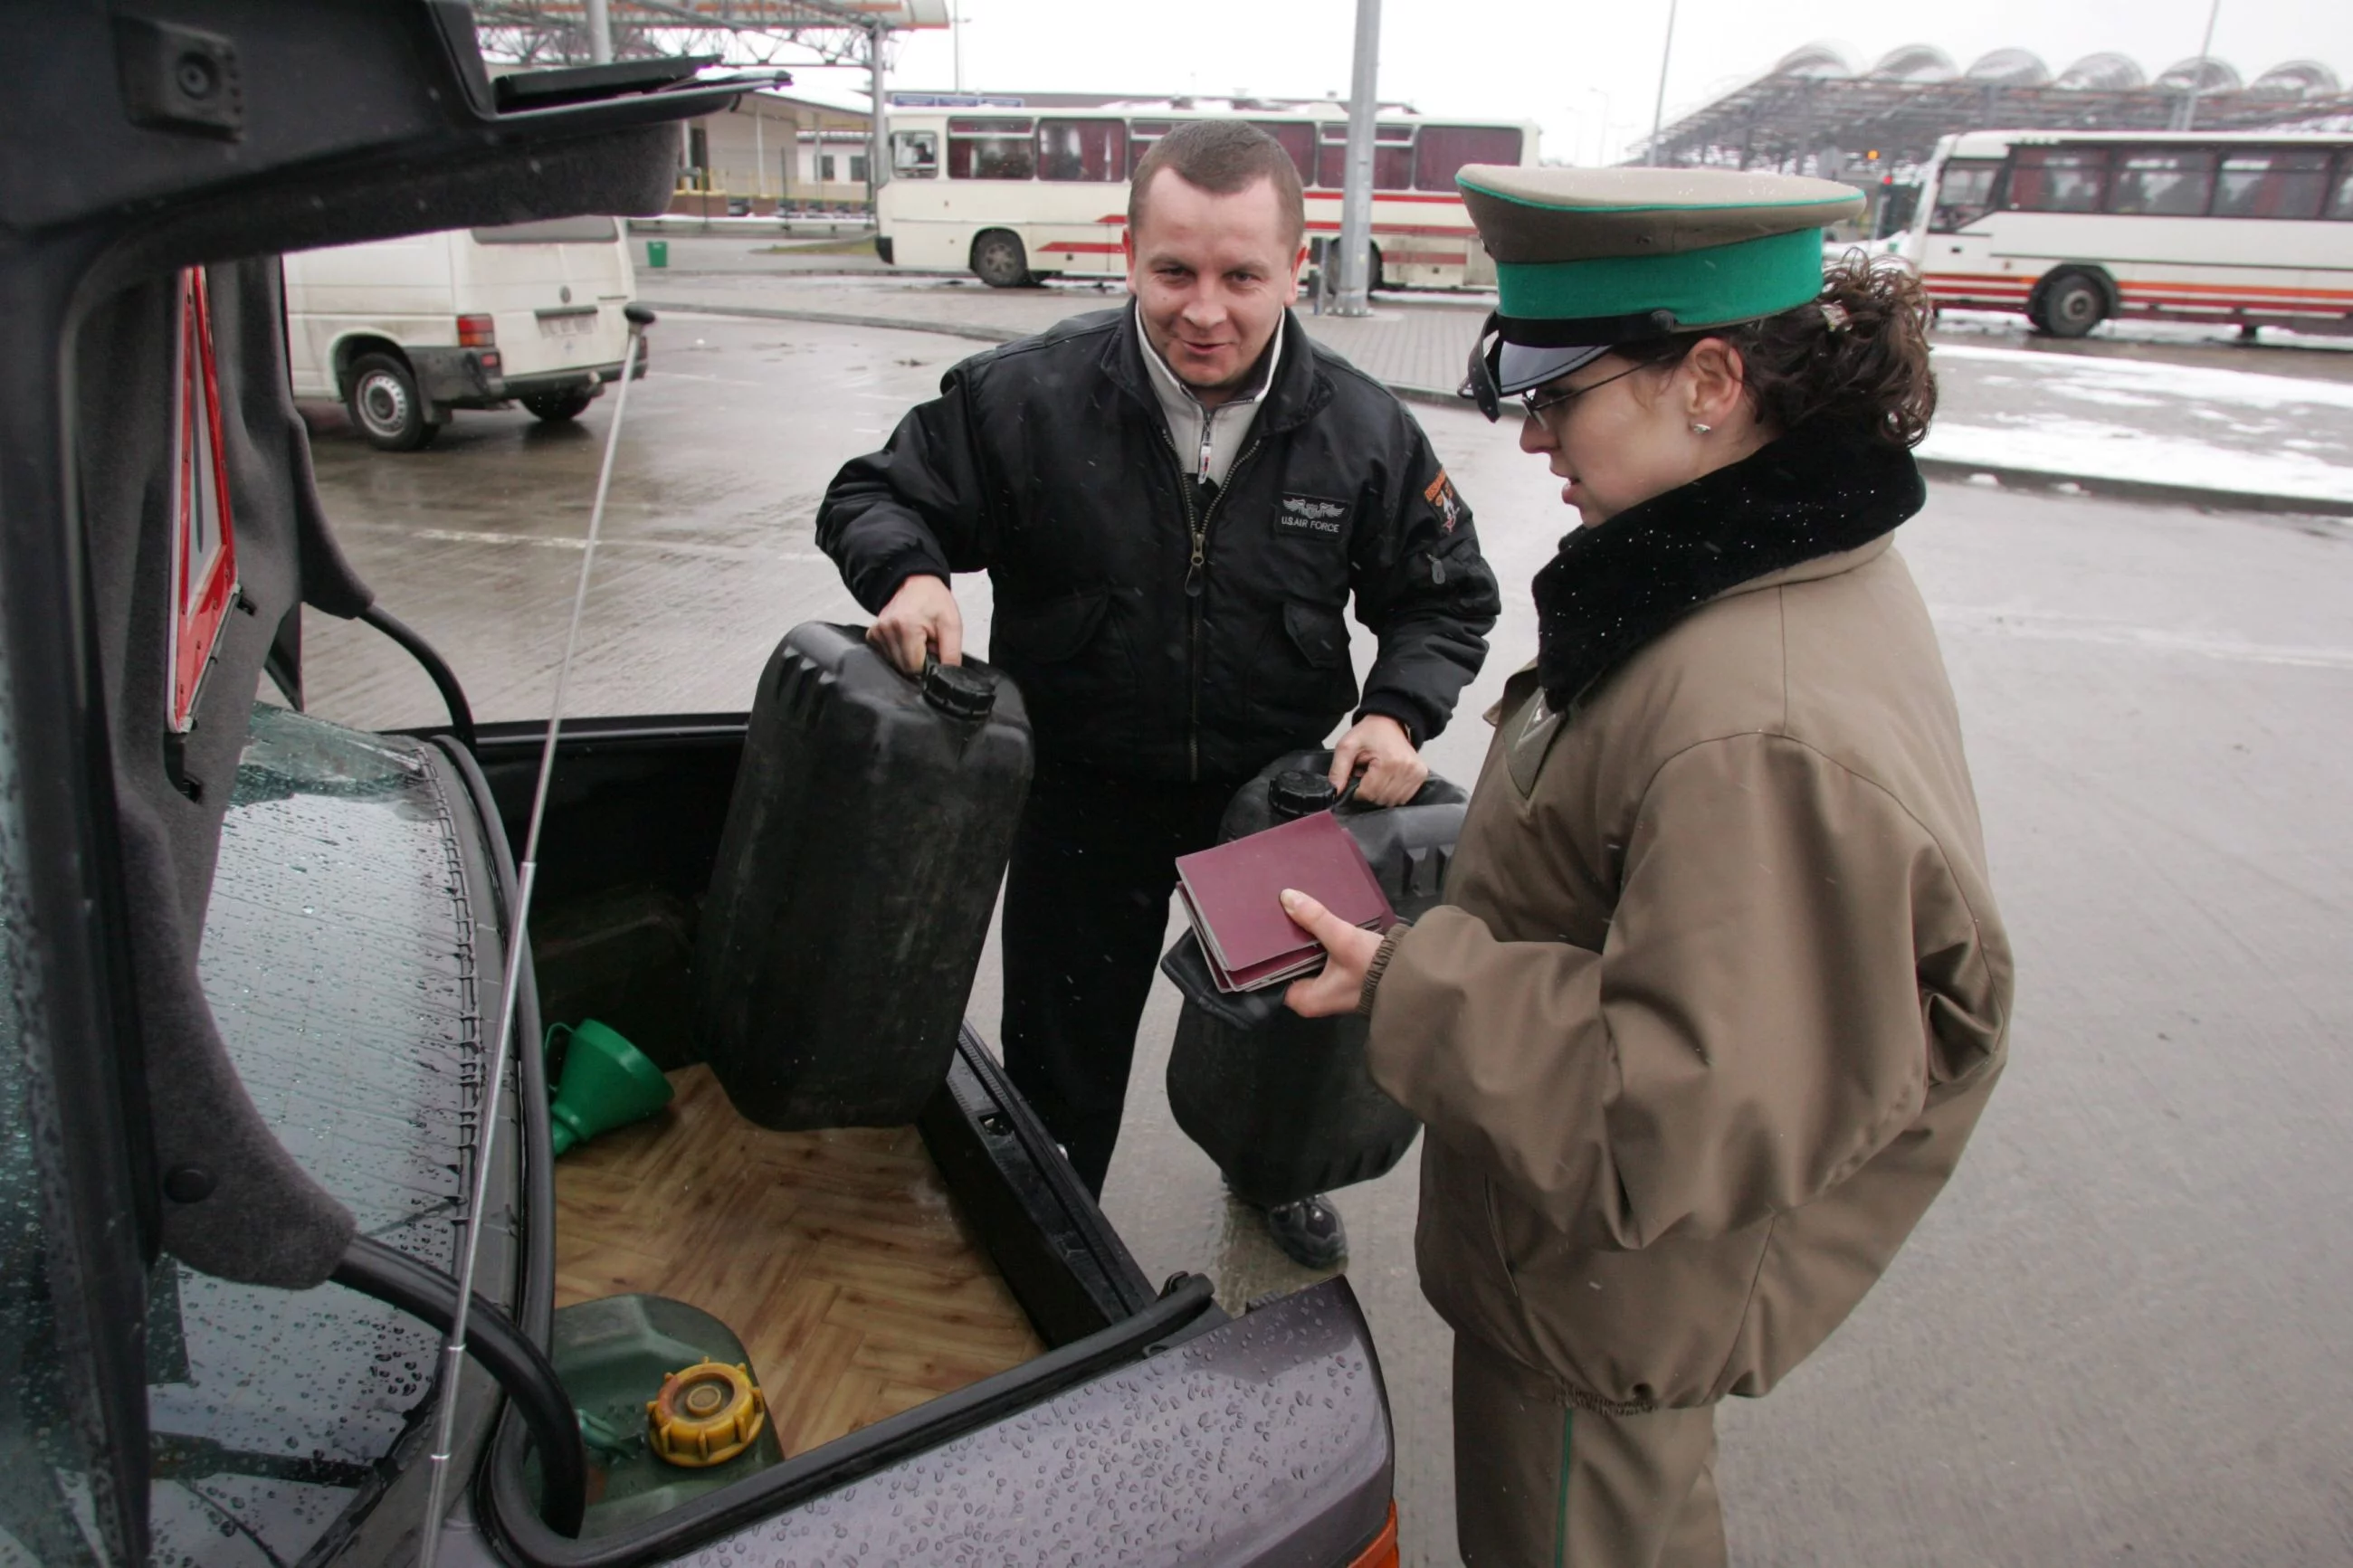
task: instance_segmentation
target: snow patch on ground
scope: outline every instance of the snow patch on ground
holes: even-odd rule
[[[2078,476],[2353,503],[2353,468],[2325,461],[2303,450],[2279,448],[2261,453],[2230,449],[2193,439],[2084,420],[2042,417],[2030,424],[1986,426],[1937,420],[1918,450],[1924,458]]]
[[[2063,381],[2047,389],[2054,394],[2076,401],[2122,407],[2138,408],[2165,406],[2168,400],[2140,393],[2094,385],[2071,384]]]
[[[2170,321],[2141,317],[2105,321],[2092,334],[2100,341],[2195,344],[2235,344],[2241,340],[2235,323]],[[2031,327],[2022,312],[1945,309],[1937,313],[1936,331],[1941,334],[1957,332],[1992,337],[2026,338]],[[2263,343],[2324,352],[2353,353],[2353,340],[2338,334],[2300,332],[2279,327],[2263,328]]]
[[[2353,410],[2353,384],[2136,360],[2081,357],[1975,344],[1939,343],[1933,351],[1936,360],[1996,363],[2022,372],[2078,397],[2090,391],[2266,409],[2297,406]]]

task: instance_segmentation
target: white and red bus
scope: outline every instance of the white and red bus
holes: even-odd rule
[[[2202,134],[1984,132],[1947,137],[1940,143],[1903,247],[1937,305],[2021,310],[2044,332],[2075,338],[2109,317],[2125,316],[2328,332],[2353,331],[2353,136],[2252,132]]]
[[[1099,276],[1122,274],[1127,176],[1152,142],[1187,119],[1241,118],[1267,132],[1290,152],[1303,176],[1310,242],[1318,247],[1339,231],[1346,132],[1345,106],[1331,104],[1277,113],[1212,114],[1155,104],[1069,111],[1000,108],[895,110],[891,119],[891,178],[881,192],[878,247],[885,260],[909,267],[969,268],[991,286],[1008,287],[1056,274]],[[1525,122],[1466,122],[1387,112],[1377,121],[1372,233],[1378,284],[1392,287],[1493,287],[1495,274],[1454,184],[1454,173],[1466,163],[1534,163],[1537,157],[1537,128]]]

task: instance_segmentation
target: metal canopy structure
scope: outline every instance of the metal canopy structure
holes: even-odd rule
[[[712,55],[731,64],[789,64],[797,50],[814,53],[822,64],[861,64],[869,74],[868,208],[873,212],[881,184],[888,178],[886,84],[890,36],[895,32],[950,26],[948,0],[475,0],[477,37],[484,55],[533,68],[644,57]]]
[[[1981,129],[2161,132],[2180,129],[2194,99],[2195,125],[2200,132],[2318,129],[2353,116],[2353,97],[2327,67],[2309,60],[2286,62],[2242,87],[2240,74],[2220,59],[2186,59],[2149,81],[2131,58],[2112,52],[2091,56],[2055,75],[2026,49],[1997,49],[1961,71],[1934,46],[1912,45],[1893,51],[1866,71],[1856,72],[1834,47],[1817,43],[1793,52],[1766,74],[1670,124],[1632,162],[1776,169],[1835,176],[1874,152],[1879,170],[1925,163],[1944,135]]]
[[[593,0],[475,0],[476,28],[486,55],[532,67],[586,63],[594,57],[590,26],[593,11],[607,13],[615,58],[691,54],[715,54],[733,63],[790,63],[780,58],[795,50],[810,51],[826,62],[864,62],[876,37],[908,30],[948,27],[948,0],[610,0],[601,6]]]

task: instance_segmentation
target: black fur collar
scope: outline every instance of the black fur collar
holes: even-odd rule
[[[1627,510],[1599,528],[1580,529],[1567,537],[1532,585],[1538,612],[1538,674],[1552,708],[1564,712],[1594,682],[1700,604],[1755,578],[1830,554],[1856,549],[1889,532],[1922,508],[1926,489],[1909,450],[1802,428],[1771,443],[1747,458]]]

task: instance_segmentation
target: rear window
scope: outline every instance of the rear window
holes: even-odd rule
[[[617,221],[612,216],[594,215],[472,228],[470,232],[476,242],[485,244],[609,243],[619,238]]]
[[[2333,219],[2353,219],[2353,152],[2340,159],[2337,174],[2326,216]]]

